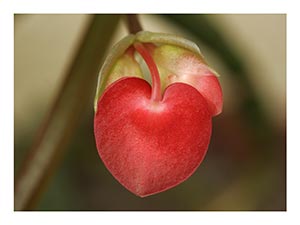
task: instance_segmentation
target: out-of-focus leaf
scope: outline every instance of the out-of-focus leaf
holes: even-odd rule
[[[244,98],[240,106],[240,112],[245,115],[249,124],[256,132],[258,137],[260,136],[265,138],[265,135],[272,131],[271,129],[265,114],[260,104],[259,99],[253,88],[249,79],[249,75],[244,65],[246,64],[244,57],[238,52],[235,49],[230,41],[226,40],[219,28],[211,21],[207,15],[200,15],[194,14],[188,15],[180,14],[161,15],[162,17],[174,23],[190,33],[203,43],[210,47],[221,59],[228,68],[232,71],[231,76],[238,81],[243,93],[240,93]],[[221,74],[221,71],[217,71]]]

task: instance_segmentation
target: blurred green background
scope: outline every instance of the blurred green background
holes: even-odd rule
[[[115,15],[15,15],[15,67],[14,102],[15,186],[24,168],[22,164],[27,160],[29,165],[36,162],[26,158],[40,131],[40,125],[47,115],[57,97],[64,94],[64,101],[61,105],[67,108],[69,101],[81,110],[73,125],[69,123],[61,112],[54,115],[63,121],[67,121],[66,127],[67,136],[61,148],[50,139],[43,140],[47,145],[60,152],[51,163],[47,179],[36,191],[40,193],[30,209],[37,210],[286,210],[286,14],[263,14],[155,15],[139,15],[144,30],[178,34],[196,42],[209,63],[221,75],[220,80],[224,94],[224,106],[223,113],[213,119],[213,131],[212,138],[206,158],[197,170],[187,181],[165,192],[144,198],[137,197],[128,191],[113,178],[104,166],[97,153],[93,133],[93,100],[96,86],[95,77],[89,75],[100,68],[101,63],[88,57],[93,50],[101,62],[102,57],[111,46],[127,34],[126,25],[123,16]],[[59,91],[63,82],[76,83],[79,95],[66,94]],[[81,79],[90,82],[85,84],[71,76],[66,82],[65,76],[79,71],[85,76]],[[99,45],[97,50],[90,47],[104,39],[110,42]],[[82,49],[87,49],[82,56],[77,56]],[[90,68],[92,64],[94,69],[90,72],[83,68]],[[77,97],[86,92],[85,98]],[[96,32],[98,36],[90,38]]]

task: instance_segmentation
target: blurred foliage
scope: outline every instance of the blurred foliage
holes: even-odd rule
[[[236,97],[241,99],[240,104],[234,113],[224,113],[214,119],[213,133],[211,143],[206,158],[196,172],[185,182],[174,188],[162,193],[144,198],[137,197],[130,193],[113,178],[100,160],[96,149],[93,132],[93,116],[92,95],[90,101],[91,105],[78,120],[79,128],[75,130],[70,144],[67,148],[67,154],[59,166],[36,209],[37,210],[286,210],[286,143],[285,128],[275,129],[268,123],[267,114],[260,106],[259,97],[249,82],[249,74],[245,67],[246,59],[243,54],[235,50],[232,43],[228,42],[209,15],[160,15],[162,19],[167,20],[190,33],[200,41],[212,49],[232,72],[232,79],[236,80],[244,93],[236,93]],[[22,148],[22,144],[16,143],[17,148]],[[15,151],[16,158],[19,151]]]
[[[110,15],[96,15],[91,20],[86,32],[73,60],[72,64],[67,72],[60,89],[53,104],[40,127],[28,156],[24,161],[24,165],[20,168],[21,172],[16,180],[15,197],[15,209],[32,209],[38,199],[43,187],[47,185],[48,180],[63,154],[69,141],[77,127],[78,122],[81,117],[90,104],[95,92],[95,83],[97,83],[97,77],[101,61],[104,56],[104,52],[108,45],[111,37],[118,22],[119,17]]]

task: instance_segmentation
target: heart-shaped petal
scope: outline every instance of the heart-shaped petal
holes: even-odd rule
[[[173,187],[187,179],[198,167],[206,154],[211,134],[211,116],[205,98],[192,86],[182,83],[175,83],[167,87],[164,93],[162,101],[154,102],[150,100],[151,92],[151,87],[146,81],[139,78],[122,78],[109,86],[98,101],[94,124],[96,142],[99,155],[109,171],[122,185],[135,194],[142,197],[157,193]]]

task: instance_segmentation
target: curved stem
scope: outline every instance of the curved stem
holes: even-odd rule
[[[161,89],[161,85],[160,78],[159,74],[158,69],[152,57],[142,43],[137,42],[133,44],[135,48],[142,57],[146,63],[150,71],[152,82],[152,87],[151,100],[155,102],[158,102],[162,100]]]
[[[94,94],[95,85],[98,74],[98,67],[119,20],[119,16],[111,15],[95,15],[88,26],[71,65],[61,86],[54,102],[42,124],[40,130],[37,134],[29,154],[21,166],[18,174],[15,179],[15,199],[14,210],[33,210],[39,198],[54,172],[61,158],[67,149],[68,145],[77,129],[81,120],[85,115],[85,109],[89,107],[89,101]],[[88,80],[85,74],[89,74]]]

